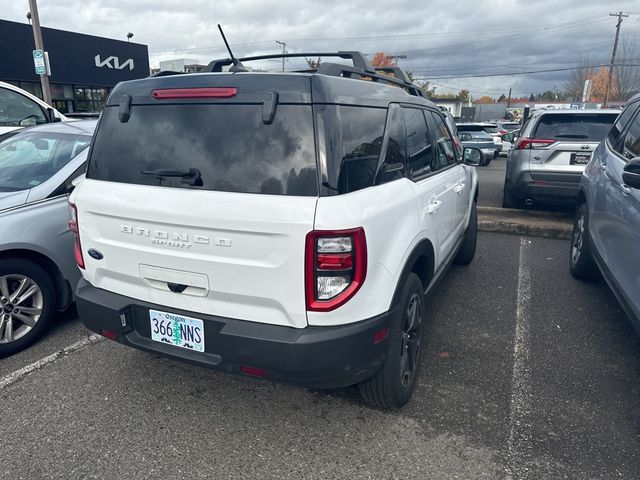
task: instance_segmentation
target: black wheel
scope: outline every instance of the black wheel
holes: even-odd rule
[[[55,289],[53,281],[44,269],[31,261],[18,259],[9,259],[0,262],[0,357],[5,357],[25,348],[36,340],[46,329],[54,316],[56,304]]]
[[[382,368],[372,377],[359,384],[359,391],[364,400],[373,405],[387,409],[394,409],[403,406],[409,399],[414,390],[420,364],[421,338],[426,311],[423,286],[417,275],[412,273],[408,278],[403,288],[400,303],[400,313],[391,326],[387,358]]]
[[[511,194],[509,194],[508,190],[508,186],[505,182],[505,186],[503,191],[503,195],[502,208],[511,208],[509,209],[521,208],[522,206],[521,202],[516,201]]]
[[[588,233],[588,223],[587,206],[583,202],[578,208],[571,238],[570,257],[570,272],[576,278],[584,280],[593,280],[599,277],[599,271],[592,257],[590,241]]]
[[[471,209],[469,223],[464,235],[464,240],[459,250],[454,259],[454,263],[460,265],[469,265],[472,261],[475,255],[477,240],[477,211],[476,202],[474,201]]]

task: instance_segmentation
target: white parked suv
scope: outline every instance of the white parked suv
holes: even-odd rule
[[[465,265],[473,260],[476,243],[477,166],[483,154],[478,150],[459,151],[440,112],[415,85],[375,72],[360,54],[353,53],[355,67],[323,62],[316,73],[211,73],[167,76],[120,83],[111,94],[90,147],[87,177],[71,194],[72,230],[76,232],[76,255],[83,277],[76,292],[79,315],[88,329],[129,346],[224,371],[321,388],[332,388],[358,384],[366,401],[387,408],[399,407],[409,399],[416,381],[425,313],[424,297],[452,260]]]

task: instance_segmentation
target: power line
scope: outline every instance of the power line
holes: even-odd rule
[[[545,73],[586,69],[601,67],[609,67],[611,64],[595,64],[595,65],[549,69],[525,71],[526,72],[505,72],[485,74],[473,75],[439,76],[441,77],[427,77],[421,76],[417,78],[428,80],[466,78],[480,78],[493,77],[506,76],[527,75],[541,73]],[[626,66],[640,66],[640,63],[636,64],[626,64]]]

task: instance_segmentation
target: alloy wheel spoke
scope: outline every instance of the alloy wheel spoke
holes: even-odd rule
[[[15,318],[16,318],[29,327],[34,327],[36,324],[36,320],[32,317],[25,315],[21,313],[15,313],[15,312],[11,315]]]
[[[0,277],[0,296],[2,297],[9,298],[9,290],[7,282],[7,278],[7,276]]]
[[[40,290],[38,286],[34,284],[34,285],[30,286],[21,296],[14,301],[13,302],[14,306],[20,305],[23,301],[29,298]]]
[[[38,307],[20,307],[20,312],[25,313],[32,316],[40,315],[42,313],[42,309]]]
[[[28,283],[30,283],[29,279],[25,277],[21,280],[19,285],[17,289],[10,295],[9,299],[11,303],[14,303],[16,299],[18,299],[27,286]]]
[[[12,317],[9,317],[9,318],[5,320],[4,331],[4,333],[1,338],[3,338],[8,342],[12,342],[13,340],[13,322]]]

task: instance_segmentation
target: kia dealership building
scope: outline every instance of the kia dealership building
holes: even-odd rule
[[[149,58],[147,45],[81,34],[43,27],[42,32],[45,50],[48,52],[51,71],[50,81],[53,106],[62,112],[92,112],[101,110],[111,89],[120,81],[146,77],[149,75]],[[42,95],[39,76],[35,72],[32,52],[35,48],[32,28],[29,24],[0,20],[0,80],[17,85],[42,99]]]

